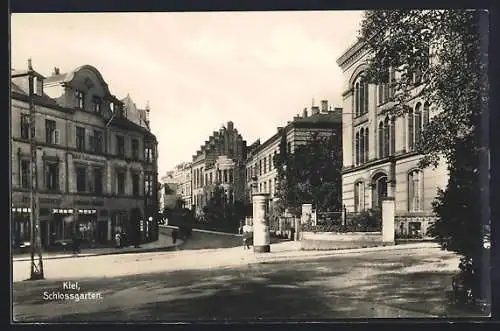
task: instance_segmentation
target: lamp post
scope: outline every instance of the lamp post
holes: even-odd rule
[[[12,75],[13,78],[18,77],[28,76],[29,88],[29,116],[30,114],[29,128],[30,148],[31,162],[30,166],[31,170],[30,203],[30,235],[31,264],[30,273],[30,280],[38,280],[44,278],[43,260],[41,250],[40,223],[39,217],[38,198],[37,189],[38,191],[37,170],[36,162],[37,160],[37,147],[35,139],[35,135],[36,113],[34,101],[34,79],[36,75],[32,67],[31,59],[28,59],[28,70],[27,74]]]

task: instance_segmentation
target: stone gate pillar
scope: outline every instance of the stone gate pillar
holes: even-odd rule
[[[394,243],[395,219],[395,201],[394,197],[386,197],[382,199],[382,243]]]
[[[269,231],[268,208],[268,203],[269,193],[256,193],[252,195],[253,203],[253,242],[254,252],[270,252],[270,238]]]

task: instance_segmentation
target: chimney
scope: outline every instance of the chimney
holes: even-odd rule
[[[321,111],[326,113],[327,111],[328,113],[328,101],[326,100],[322,100],[321,103]]]
[[[283,128],[284,127],[277,127],[277,131],[278,133],[282,132]]]
[[[314,115],[319,114],[320,109],[319,108],[318,106],[313,106],[311,109],[311,115]]]
[[[303,118],[307,118],[308,114],[307,113],[307,108],[304,108],[303,113]]]
[[[60,69],[58,67],[54,67],[53,75],[59,75],[60,73]]]

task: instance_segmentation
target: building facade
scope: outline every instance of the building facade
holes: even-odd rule
[[[191,209],[192,202],[191,201],[191,162],[183,162],[175,166],[173,170],[167,172],[166,175],[161,178],[161,183],[163,187],[162,194],[163,199],[162,203],[164,207],[168,207],[172,208],[175,207],[176,201],[178,199],[182,199],[183,204],[183,208]]]
[[[108,244],[116,232],[141,235],[141,241],[154,239],[157,235],[157,218],[147,219],[152,216],[151,208],[157,213],[157,198],[155,192],[157,181],[157,145],[155,136],[146,128],[132,122],[125,117],[123,102],[110,93],[108,86],[98,70],[91,66],[85,65],[62,75],[56,67],[52,76],[46,78],[32,71],[20,72],[12,71],[17,76],[11,80],[12,184],[12,236],[15,246],[30,239],[30,167],[29,76],[32,72],[36,80],[33,98],[36,113],[35,130],[35,139],[37,147],[37,169],[40,229],[42,245],[46,247],[71,237],[75,231],[87,242]]]
[[[246,142],[238,132],[233,123],[230,121],[218,131],[214,131],[212,135],[205,142],[193,157],[191,168],[192,206],[198,216],[202,215],[202,211],[207,202],[213,195],[215,187],[219,186],[223,188],[228,201],[243,200],[245,195],[245,176]]]
[[[392,98],[397,92],[387,84],[374,85],[366,83],[363,79],[363,73],[367,66],[367,61],[370,55],[363,43],[359,42],[348,49],[337,61],[343,72],[344,77],[343,108],[343,170],[342,181],[343,201],[348,211],[355,212],[381,207],[381,199],[389,195],[395,197],[396,215],[395,233],[405,235],[418,233],[425,234],[428,226],[434,219],[432,211],[432,202],[436,196],[438,188],[445,188],[448,178],[446,164],[442,163],[435,169],[431,167],[422,169],[417,166],[422,156],[416,153],[415,147],[420,138],[422,129],[436,114],[437,110],[426,100],[422,100],[418,95],[419,88],[416,84],[414,97],[408,105],[412,109],[408,114],[398,117],[388,116],[386,112],[393,106]],[[389,82],[399,78],[391,69],[388,76]]]
[[[274,135],[261,144],[259,139],[249,147],[246,165],[246,198],[251,202],[252,184],[256,185],[257,191],[270,194],[270,203],[275,199],[278,182],[278,174],[275,165],[274,160],[280,152],[280,146],[282,135],[286,136],[287,149],[288,153],[292,153],[299,146],[306,143],[310,137],[312,133],[318,133],[326,136],[335,135],[339,137],[339,144],[342,144],[342,125],[341,108],[329,109],[327,100],[321,101],[321,108],[313,105],[308,116],[308,109],[304,109],[302,116],[298,115],[294,117],[293,121],[289,121],[285,127],[279,127]]]

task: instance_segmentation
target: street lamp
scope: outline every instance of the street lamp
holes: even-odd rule
[[[31,159],[31,175],[30,198],[30,226],[31,230],[30,243],[31,257],[30,280],[39,280],[44,278],[43,260],[41,250],[40,225],[38,203],[38,198],[37,191],[38,187],[37,174],[37,168],[36,164],[37,158],[37,148],[35,138],[35,133],[36,113],[34,101],[34,79],[37,75],[32,68],[31,59],[28,59],[28,72],[22,74],[12,75],[12,78],[28,76],[29,88],[29,113],[30,117],[29,126],[30,149]],[[35,255],[37,255],[37,259],[35,259]]]

